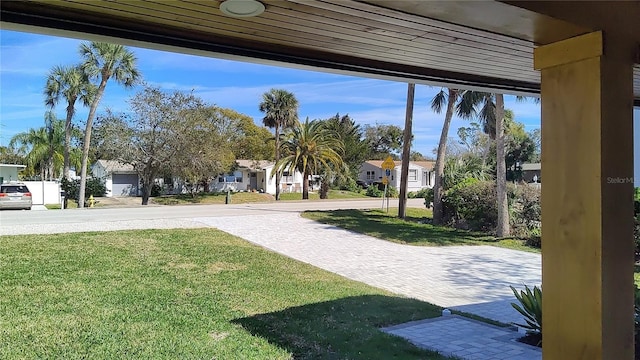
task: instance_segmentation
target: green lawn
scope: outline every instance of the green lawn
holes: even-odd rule
[[[172,195],[156,197],[151,199],[152,203],[163,205],[207,204],[224,204],[226,200],[226,193],[204,193],[198,194],[194,197],[188,194]],[[274,196],[265,193],[243,192],[231,193],[231,203],[240,204],[245,203],[268,202],[275,201]],[[330,190],[328,195],[330,199],[340,199],[363,198],[367,198],[366,195],[347,191],[337,190]],[[285,201],[296,200],[302,200],[302,193],[281,193],[281,200]],[[316,193],[309,193],[309,200],[318,200],[320,196]]]
[[[445,227],[432,225],[426,222],[432,218],[431,210],[423,208],[407,208],[405,220],[397,218],[397,208],[392,208],[387,214],[386,210],[343,210],[321,211],[305,211],[302,216],[310,219],[390,241],[405,244],[425,246],[470,245],[490,245],[526,251],[539,252],[539,250],[525,246],[523,241],[517,240],[498,240],[494,237],[486,234],[466,231]]]
[[[152,198],[151,202],[162,205],[174,205],[197,204],[224,204],[226,201],[226,193],[200,193],[193,197],[189,194],[171,195],[156,197]],[[238,192],[231,194],[231,203],[241,204],[244,203],[267,202],[274,200],[273,196],[264,193],[250,192]]]
[[[404,340],[380,332],[377,327],[437,316],[441,308],[420,301],[399,297],[273,253],[232,236],[212,229],[178,229],[0,237],[0,333],[0,359],[38,358],[45,359],[130,359],[414,359],[445,359],[437,354],[419,349]]]
[[[342,199],[365,198],[369,198],[362,193],[359,193],[341,190],[329,190],[328,199]],[[281,200],[287,201],[288,200],[302,200],[302,193],[280,193]],[[319,200],[320,198],[318,193],[309,192],[309,200]]]

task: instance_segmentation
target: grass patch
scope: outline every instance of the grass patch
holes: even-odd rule
[[[378,327],[437,316],[442,309],[424,302],[395,296],[387,292],[353,281],[271,252],[214,229],[179,229],[17,236],[3,236],[0,240],[0,304],[2,319],[0,323],[0,358],[80,358],[103,359],[141,358],[146,359],[388,359],[446,359],[435,353],[419,349],[403,339],[380,332]]]
[[[175,205],[198,204],[224,204],[226,201],[226,193],[199,193],[193,197],[189,194],[169,195],[161,196],[150,199],[151,203],[162,205]],[[249,192],[237,192],[231,194],[231,203],[236,204],[266,202],[271,202],[275,200],[274,196],[265,193]],[[364,194],[357,193],[339,190],[330,190],[329,195],[329,199],[338,199],[367,198]],[[285,201],[298,200],[302,200],[302,193],[281,193],[281,200]],[[319,195],[316,193],[309,193],[309,200],[319,200]]]
[[[368,198],[365,194],[341,190],[329,190],[328,197],[329,200],[338,199]],[[302,193],[280,193],[280,199],[284,201],[298,200],[302,200]],[[313,193],[309,192],[309,200],[319,200],[320,198],[318,193]]]
[[[78,208],[78,204],[76,200],[70,199],[67,202],[67,207],[64,209],[76,209]],[[45,204],[45,207],[49,210],[60,210],[61,208],[61,204]],[[100,200],[96,200],[94,207],[101,207],[106,206],[100,202]],[[88,206],[88,199],[85,203],[85,206]]]
[[[226,193],[199,193],[192,197],[190,194],[169,195],[152,198],[151,202],[161,205],[175,205],[198,204],[224,204],[226,201]],[[239,204],[246,203],[266,202],[273,201],[274,197],[271,195],[263,193],[251,192],[239,192],[231,194],[231,203]]]
[[[447,227],[430,225],[429,222],[432,217],[432,210],[424,208],[407,208],[405,220],[397,218],[398,208],[391,208],[388,214],[386,210],[342,210],[320,211],[307,211],[302,214],[303,217],[324,223],[333,225],[353,231],[397,243],[424,246],[475,245],[490,245],[525,251],[539,252],[539,249],[535,249],[525,246],[524,241],[511,239],[499,240],[492,236],[482,233],[460,230]]]

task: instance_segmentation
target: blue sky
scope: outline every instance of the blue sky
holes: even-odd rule
[[[193,91],[207,102],[251,116],[257,124],[261,123],[262,115],[257,108],[262,94],[272,88],[282,88],[294,93],[300,103],[299,118],[322,119],[338,114],[347,114],[359,124],[391,124],[404,128],[406,97],[406,83],[347,76],[179,54],[131,47],[138,59],[138,66],[146,82],[168,90]],[[54,66],[72,64],[79,61],[78,48],[80,40],[0,30],[0,145],[6,145],[12,136],[33,127],[42,127],[46,109],[42,93],[48,71]],[[416,90],[413,122],[414,140],[413,149],[429,156],[437,145],[444,115],[432,113],[429,107],[430,100],[440,88],[417,85]],[[505,105],[514,111],[518,121],[523,122],[528,130],[538,128],[540,123],[539,106],[532,102],[522,103],[509,96]],[[97,114],[108,108],[117,111],[124,111],[128,109],[127,99],[135,94],[135,90],[125,90],[115,83],[110,81]],[[87,110],[78,105],[75,120],[78,124],[86,120]],[[454,119],[449,135],[455,135],[457,128],[469,124],[465,120]],[[64,105],[60,105],[54,110],[59,118],[65,118]]]
[[[211,104],[232,109],[252,117],[257,124],[261,124],[262,114],[257,110],[262,94],[272,88],[282,88],[294,93],[300,103],[299,118],[322,119],[338,114],[348,114],[360,125],[390,124],[404,127],[406,99],[406,83],[347,76],[179,54],[131,47],[138,59],[138,66],[146,82],[164,89],[191,91]],[[53,66],[74,64],[79,61],[78,48],[80,40],[0,30],[0,145],[6,145],[16,133],[43,126],[45,110],[43,91],[47,74]],[[429,106],[430,100],[440,88],[417,85],[415,97],[413,124],[414,140],[413,149],[431,157],[439,139],[443,116],[432,112]],[[514,111],[516,120],[525,124],[527,131],[540,127],[540,107],[533,102],[518,102],[512,97],[505,97],[506,107]],[[109,108],[115,111],[127,111],[127,101],[137,90],[126,90],[111,81],[99,108],[98,114]],[[636,123],[634,130],[635,175],[636,185],[640,183],[640,108],[634,111]],[[78,105],[75,123],[85,122],[88,110]],[[457,128],[468,125],[466,120],[454,119],[449,136],[455,136]],[[64,105],[55,108],[57,117],[65,118]]]

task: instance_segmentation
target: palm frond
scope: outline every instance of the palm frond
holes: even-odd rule
[[[437,113],[440,113],[447,102],[447,95],[443,88],[432,98],[431,103],[431,109]]]

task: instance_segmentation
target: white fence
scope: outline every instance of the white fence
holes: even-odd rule
[[[54,181],[24,181],[32,195],[32,201],[34,205],[55,204],[61,204],[61,200],[60,193],[61,189],[59,183]]]

